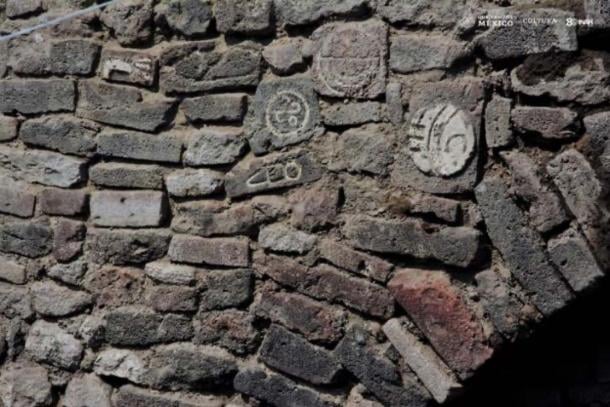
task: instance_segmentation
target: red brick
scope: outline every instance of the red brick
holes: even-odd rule
[[[453,286],[448,276],[444,272],[413,269],[402,269],[389,282],[388,287],[396,299],[426,336],[435,349],[450,367],[462,378],[466,378],[489,358],[493,351],[486,343],[481,324],[471,308],[467,305],[457,288]]]

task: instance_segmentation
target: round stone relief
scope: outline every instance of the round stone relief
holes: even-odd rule
[[[371,85],[377,78],[382,57],[381,50],[382,45],[378,43],[374,35],[370,34],[366,31],[353,28],[349,28],[330,33],[322,42],[317,61],[317,70],[322,81],[328,88],[341,95],[348,95],[355,94]]]
[[[452,176],[464,169],[474,154],[476,145],[474,129],[469,118],[465,112],[450,104],[442,104],[434,107],[420,110],[413,117],[408,134],[411,157],[419,170],[426,174],[445,177]]]
[[[265,112],[265,118],[268,129],[276,136],[280,138],[287,138],[296,136],[307,127],[310,116],[310,108],[304,96],[298,92],[291,90],[285,90],[279,92],[272,97],[267,105]]]

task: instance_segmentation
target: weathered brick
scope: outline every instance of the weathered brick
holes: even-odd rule
[[[81,254],[86,234],[86,228],[84,223],[65,219],[59,219],[54,225],[53,248],[53,254],[56,260],[60,262],[68,262],[76,258]]]
[[[253,194],[274,189],[294,186],[315,181],[321,177],[321,170],[314,162],[310,154],[298,151],[291,153],[285,153],[271,154],[265,157],[244,161],[236,166],[225,177],[225,188],[227,193],[231,198]]]
[[[493,351],[487,344],[484,335],[482,325],[474,312],[465,301],[462,294],[452,285],[448,275],[440,271],[431,271],[415,269],[402,269],[395,274],[388,284],[390,290],[392,294],[426,336],[435,349],[452,369],[462,378],[468,377],[484,363],[492,355]]]
[[[39,320],[34,323],[29,331],[25,345],[25,349],[36,361],[50,364],[63,369],[74,370],[78,367],[82,357],[83,351],[83,346],[78,340],[57,325],[49,323],[45,321]]]
[[[111,407],[111,396],[113,388],[100,379],[96,374],[86,374],[76,375],[71,379],[66,388],[64,401],[65,407],[80,407],[89,403],[98,407]]]
[[[250,368],[245,370],[241,370],[235,377],[233,384],[234,388],[240,392],[270,404],[278,406],[297,405],[312,407],[338,407],[338,404],[328,400],[312,389],[302,386],[283,376],[266,372],[259,368]]]
[[[144,92],[139,89],[113,85],[92,81],[82,81],[79,85],[79,104],[76,112],[77,116],[106,124],[120,126],[142,131],[153,132],[169,123],[172,119],[174,108],[174,101],[169,99],[150,99],[144,98]]]
[[[194,320],[195,335],[194,340],[196,344],[215,344],[227,349],[236,354],[243,355],[255,351],[258,345],[260,334],[254,326],[254,317],[247,312],[233,309],[228,310],[205,312],[199,313]]]
[[[233,357],[217,348],[187,344],[174,344],[161,347],[156,350],[150,361],[148,374],[154,388],[165,388],[173,390],[180,389],[195,389],[199,390],[203,388],[213,389],[229,383],[237,372],[237,366]]]
[[[70,190],[50,188],[46,188],[39,193],[39,200],[40,208],[43,213],[49,215],[74,216],[83,214],[87,208],[88,198],[88,194],[83,190]]]
[[[548,242],[548,248],[551,259],[568,282],[574,291],[581,292],[597,286],[604,275],[598,264],[596,259],[586,241],[577,230],[569,229],[560,235],[554,238]]]
[[[114,157],[145,161],[153,161],[175,163],[180,162],[182,149],[182,142],[179,138],[172,134],[154,136],[141,133],[127,132],[117,132],[113,133],[103,133],[98,136],[98,147],[97,151],[99,155]]]
[[[86,178],[85,161],[80,159],[69,157],[53,152],[37,150],[31,150],[25,151],[10,147],[4,147],[0,146],[0,175],[6,175],[27,182],[60,187],[69,187],[84,181]]]
[[[148,53],[129,50],[104,48],[100,61],[101,71],[101,77],[106,80],[113,82],[141,85],[150,87],[154,84],[158,67],[158,62],[156,57]]]
[[[324,227],[333,224],[337,216],[340,198],[339,188],[327,188],[316,186],[308,190],[297,190],[290,198],[291,203],[293,203],[291,217],[291,221],[292,225],[305,230],[313,231]]]
[[[275,252],[280,252],[304,254],[312,249],[315,245],[317,241],[317,236],[315,235],[303,232],[286,225],[278,223],[262,227],[259,232],[258,241],[260,246]]]
[[[41,12],[43,8],[42,0],[9,0],[4,3],[6,3],[6,16],[10,18],[17,18],[31,14]]]
[[[0,142],[9,141],[13,140],[17,137],[19,121],[15,118],[7,116],[0,115]]]
[[[252,271],[245,269],[237,270],[213,270],[205,272],[201,277],[201,284],[200,311],[206,311],[234,307],[238,307],[246,303],[252,298],[253,290],[253,275]]]
[[[213,3],[209,0],[170,0],[170,1],[159,3],[155,8],[155,21],[157,26],[166,27],[185,36],[193,36],[206,34],[213,18]]]
[[[33,258],[38,258],[50,253],[52,249],[53,232],[50,227],[44,224],[25,222],[14,222],[0,225],[0,252],[11,253]]]
[[[268,33],[273,29],[272,20],[273,0],[261,0],[253,3],[243,2],[239,0],[218,0],[215,5],[215,13],[217,28],[219,32],[226,33],[238,33],[251,35],[264,34]]]
[[[275,40],[265,47],[262,54],[264,59],[269,65],[273,72],[280,75],[286,75],[292,73],[301,67],[304,62],[303,47],[305,42],[300,38],[294,38],[281,38]]]
[[[344,368],[354,375],[359,381],[385,405],[423,407],[429,405],[430,397],[428,393],[416,380],[413,375],[403,370],[402,379],[394,364],[380,354],[373,346],[374,344],[368,333],[359,327],[354,327],[346,335],[335,349],[335,353]]]
[[[280,18],[281,22],[291,26],[296,25],[298,26],[313,23],[323,18],[334,16],[336,17],[353,15],[358,14],[367,6],[366,0],[342,0],[338,1],[316,0],[305,2],[295,2],[288,0],[276,0],[275,6]]]
[[[510,119],[511,115],[511,99],[502,97],[495,94],[492,99],[488,102],[485,112],[485,131],[486,143],[489,148],[499,148],[508,146],[514,141]]]
[[[189,266],[178,265],[163,261],[158,261],[146,264],[144,271],[145,271],[146,275],[153,279],[162,283],[181,285],[189,285],[195,282],[196,268]]]
[[[69,80],[56,79],[48,80],[34,80],[15,79],[11,80],[0,80],[0,92],[3,96],[0,100],[0,112],[5,113],[11,113],[15,112],[25,114],[35,114],[57,112],[74,111],[75,107],[75,86],[73,81]]]
[[[273,221],[288,211],[288,207],[282,197],[272,196],[261,196],[244,203],[238,203],[228,207],[222,203],[215,201],[203,201],[182,203],[175,206],[175,213],[172,223],[172,229],[181,233],[188,233],[202,236],[227,235],[245,235],[250,233],[260,224]]]
[[[246,142],[241,128],[227,127],[207,127],[200,130],[197,134],[192,137],[187,146],[184,156],[184,160],[185,164],[192,166],[230,164],[236,161],[246,150]]]
[[[20,185],[8,183],[10,186],[4,186],[0,187],[0,213],[4,213],[24,218],[33,217],[36,200],[36,196]],[[7,180],[3,180],[3,184]]]
[[[297,293],[277,292],[265,288],[256,302],[255,311],[257,315],[269,319],[274,322],[285,326],[290,329],[302,333],[309,341],[324,343],[334,343],[341,337],[346,318],[345,312],[338,308],[319,302]]]
[[[221,191],[224,184],[224,174],[220,172],[206,169],[181,169],[169,173],[166,177],[166,183],[168,192],[171,196],[184,198],[189,197],[199,197],[213,194]]]
[[[46,369],[39,365],[31,362],[23,363],[7,363],[7,365],[3,370],[3,374],[0,378],[0,394],[2,397],[3,403],[16,406],[21,405],[35,407],[45,407],[50,406],[53,400],[52,386],[49,379],[49,375]]]
[[[405,321],[398,319],[392,319],[385,323],[383,327],[383,331],[394,347],[401,355],[406,363],[417,375],[424,385],[430,392],[437,402],[441,404],[454,396],[461,390],[462,386],[443,360],[434,352],[434,350],[422,342],[417,336],[410,332]]]
[[[96,306],[100,309],[111,309],[122,306],[131,305],[141,305],[145,294],[145,289],[146,283],[145,276],[141,269],[129,267],[104,266],[100,268],[96,267],[90,267],[83,279],[82,286],[96,297]]]
[[[320,257],[330,262],[336,266],[383,283],[386,282],[389,275],[393,268],[392,264],[381,259],[357,251],[328,239],[324,239],[319,245],[319,249]]]
[[[30,296],[27,288],[23,287],[19,287],[11,284],[0,282],[0,313],[8,318],[17,318],[28,319],[32,317],[33,313]]]
[[[20,44],[11,50],[11,64],[13,71],[24,76],[65,75],[88,75],[92,73],[94,69],[99,55],[100,45],[91,41],[80,39],[50,40],[38,44],[26,42]]]
[[[321,112],[323,123],[328,126],[355,126],[370,123],[376,123],[382,121],[386,114],[384,105],[378,102],[366,101],[368,102],[353,102],[342,104],[323,104]]]
[[[161,258],[167,253],[171,237],[169,233],[165,231],[149,230],[140,230],[136,231],[122,230],[105,230],[93,229],[88,232],[87,245],[90,251],[90,256],[92,261],[99,264],[110,263],[116,265],[139,264],[146,263]]]
[[[538,107],[524,106],[517,106],[512,110],[511,119],[515,129],[524,133],[533,133],[545,139],[564,139],[573,137],[575,134],[576,126],[575,122],[578,117],[577,113],[567,108]]]
[[[246,111],[247,101],[247,94],[215,94],[190,99],[186,99],[181,103],[181,108],[189,121],[194,122],[213,122],[217,121],[226,122],[241,122]]]
[[[512,199],[507,187],[500,178],[488,177],[475,189],[475,195],[485,222],[488,234],[493,245],[498,249],[510,271],[532,297],[532,301],[543,314],[548,315],[563,307],[573,296],[569,289],[556,272],[547,259],[542,246],[542,241],[539,235],[529,226],[525,215]]]
[[[95,152],[96,146],[95,137],[100,130],[99,126],[94,123],[83,120],[61,115],[34,119],[25,121],[22,125],[19,134],[20,139],[26,144],[58,151],[65,154],[72,154],[82,156],[90,156]]]
[[[153,227],[160,226],[166,215],[167,209],[164,193],[156,191],[96,191],[92,193],[90,206],[91,208],[91,218],[93,223],[98,226],[115,227]]]
[[[125,379],[133,383],[140,384],[146,384],[146,378],[147,369],[145,359],[148,355],[148,351],[140,352],[126,349],[106,348],[97,355],[93,365],[93,370],[97,375],[113,378]]]
[[[27,278],[26,271],[25,267],[18,264],[8,259],[9,258],[0,257],[0,280],[3,280],[13,284],[25,284]]]
[[[178,286],[164,285],[158,285],[149,289],[148,296],[148,302],[155,311],[162,312],[191,312],[197,310],[197,304],[198,292],[196,288]]]
[[[311,344],[301,337],[277,325],[272,325],[269,330],[262,344],[259,357],[265,364],[282,372],[299,378],[314,384],[329,384],[333,382],[341,369],[340,364],[328,350]]]
[[[392,23],[405,23],[408,25],[418,25],[430,27],[448,28],[452,27],[462,20],[467,4],[465,0],[421,0],[415,8],[409,0],[385,0],[377,5],[377,12],[385,19]]]
[[[431,230],[427,230],[425,224],[416,220],[393,221],[369,217],[361,215],[348,217],[343,231],[346,236],[351,239],[358,248],[377,252],[401,254],[423,259],[436,259],[447,264],[462,267],[467,267],[476,261],[481,248],[481,234],[478,230],[468,227],[436,227]]]
[[[164,181],[164,169],[158,166],[152,165],[105,162],[97,164],[90,168],[89,173],[90,180],[95,184],[99,186],[118,188],[145,189],[149,189],[158,190],[163,189]]]
[[[268,276],[280,284],[287,286],[299,292],[313,297],[343,304],[349,307],[376,317],[388,317],[394,312],[394,302],[389,293],[384,287],[359,278],[355,278],[328,265],[322,264],[318,266],[309,268],[300,264],[292,259],[275,256],[268,256],[260,255],[255,258],[255,266],[258,271]]]
[[[49,280],[44,282],[36,282],[31,286],[32,300],[32,304],[35,311],[41,315],[49,317],[62,317],[81,312],[93,303],[93,299],[91,295],[86,292],[70,289]]]
[[[142,346],[177,341],[183,341],[190,340],[193,335],[192,325],[190,319],[186,317],[174,314],[158,314],[147,308],[139,307],[121,307],[108,312],[105,316],[106,324],[105,335],[106,339],[111,345],[126,346]]]
[[[138,406],[159,407],[221,407],[224,403],[224,399],[219,396],[204,395],[188,393],[189,394],[183,394],[179,392],[161,392],[153,390],[139,388],[131,385],[124,385],[114,394],[113,401],[115,407],[134,407]]]
[[[249,43],[243,43],[222,49],[217,48],[216,41],[200,41],[176,44],[164,52],[160,60],[160,89],[167,94],[200,92],[216,90],[232,90],[232,89],[256,86],[259,82],[261,66],[261,57],[260,46]]]
[[[128,46],[141,44],[149,40],[152,34],[153,10],[153,0],[131,0],[126,2],[122,2],[110,5],[103,10],[100,16],[101,22],[110,29],[121,45]]]
[[[169,255],[172,261],[198,264],[203,263],[214,265],[234,267],[246,267],[250,264],[249,245],[247,239],[231,238],[203,238],[195,236],[181,235],[176,235],[172,239],[169,251]]]
[[[458,60],[466,57],[472,52],[472,48],[469,48],[466,42],[456,40],[441,34],[426,35],[418,34],[404,34],[393,36],[391,39],[390,56],[389,63],[392,70],[399,73],[409,73],[434,69],[445,69],[449,68]]]
[[[85,274],[87,270],[87,263],[80,261],[74,261],[76,262],[65,264],[57,264],[51,267],[47,271],[47,275],[50,277],[63,282],[71,285],[78,286],[81,284],[81,279]]]
[[[515,151],[509,151],[501,153],[501,157],[508,163],[511,171],[512,183],[512,188],[515,194],[530,204],[528,212],[530,220],[537,230],[543,233],[548,232],[562,224],[568,220],[568,216],[558,195],[550,188],[545,179],[544,170],[537,165],[532,159],[523,153]]]

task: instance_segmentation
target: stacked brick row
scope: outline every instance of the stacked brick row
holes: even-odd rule
[[[428,406],[454,399],[501,346],[513,342],[599,283],[608,264],[606,185],[610,173],[609,114],[602,109],[610,99],[604,52],[578,48],[604,30],[610,11],[603,1],[587,0],[570,10],[525,7],[518,1],[503,9],[482,1],[327,0],[123,0],[102,10],[0,45],[0,402],[7,406],[257,406]],[[0,4],[1,32],[12,32],[89,5],[90,1],[9,0]],[[514,24],[482,24],[509,18]]]

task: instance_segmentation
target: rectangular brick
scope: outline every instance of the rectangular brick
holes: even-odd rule
[[[485,222],[488,234],[493,245],[497,248],[509,270],[530,295],[535,306],[545,315],[549,315],[566,305],[573,298],[573,294],[550,263],[544,250],[541,237],[529,226],[527,217],[512,199],[507,185],[499,178],[491,177],[484,180],[475,190],[475,195]]]
[[[44,80],[33,80],[15,79],[13,80],[0,80],[0,94],[3,96],[0,99],[0,112],[5,113],[11,113],[34,114],[69,111],[74,111],[75,107],[75,86],[73,81],[60,79]]]
[[[105,156],[131,159],[145,161],[151,161],[175,163],[179,163],[181,159],[182,147],[182,141],[173,135],[150,135],[141,133],[129,132],[119,132],[117,133],[106,133],[98,135],[98,146],[97,150],[98,154]]]
[[[392,264],[381,259],[357,251],[328,239],[325,239],[320,243],[319,248],[320,256],[324,259],[330,262],[336,266],[350,271],[357,274],[371,278],[382,283],[386,281],[393,268]]]
[[[167,211],[166,200],[163,192],[157,191],[97,191],[92,193],[90,206],[91,210],[91,218],[93,223],[98,226],[113,227],[153,227],[160,226],[166,215]]]
[[[394,310],[394,302],[389,292],[383,287],[360,278],[355,278],[332,267],[324,264],[314,267],[307,267],[289,258],[274,256],[266,256],[260,255],[255,258],[255,263],[257,270],[283,285],[293,288],[297,291],[315,298],[343,304],[349,307],[376,317],[390,317]]]
[[[95,137],[101,128],[95,123],[65,115],[59,115],[28,120],[23,123],[20,129],[19,136],[22,141],[28,145],[40,147],[58,151],[65,154],[72,154],[80,156],[90,156],[96,151],[96,144]]]
[[[26,218],[33,216],[36,199],[35,195],[30,192],[26,189],[15,184],[11,185],[10,186],[4,187],[0,187],[0,213],[4,213],[21,217]],[[1,177],[0,182],[6,182]]]
[[[83,190],[68,190],[47,188],[40,192],[39,198],[41,211],[45,214],[50,215],[74,216],[83,214],[87,208],[88,194]]]
[[[178,262],[197,264],[206,263],[204,264],[234,267],[247,267],[250,263],[249,244],[247,239],[235,238],[204,238],[186,235],[175,235],[172,240],[169,251],[169,255],[172,260]]]
[[[17,136],[17,130],[19,122],[16,118],[0,115],[0,142],[9,141],[14,140]]]
[[[188,120],[192,122],[214,122],[218,121],[227,122],[240,122],[245,114],[247,105],[247,94],[222,94],[220,95],[206,95],[201,97],[186,99],[182,102],[181,108],[184,112]]]
[[[99,186],[118,188],[143,189],[149,189],[158,190],[163,189],[164,182],[163,177],[165,172],[163,168],[155,165],[139,164],[133,164],[109,162],[103,162],[97,164],[90,168],[89,173],[90,180],[95,184]]]
[[[206,311],[215,310],[241,306],[251,300],[253,292],[253,274],[251,270],[247,269],[239,269],[235,270],[210,270],[200,274],[200,285],[202,289],[200,299],[200,311]]]
[[[87,244],[89,251],[91,261],[98,264],[110,263],[116,265],[141,264],[156,260],[165,256],[168,250],[171,237],[169,232],[161,230],[118,230],[88,229]]]

